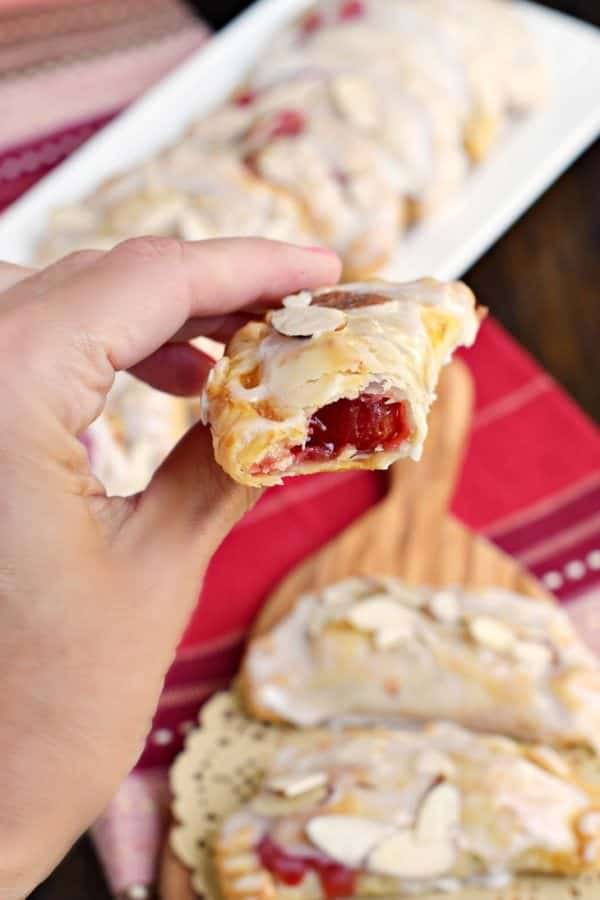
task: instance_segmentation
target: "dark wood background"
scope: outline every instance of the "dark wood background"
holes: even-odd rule
[[[600,148],[598,144],[589,150],[510,230],[465,276],[479,298],[505,326],[567,390],[591,416],[600,422]],[[108,900],[109,894],[89,840],[84,836],[51,877],[32,894],[30,900]],[[248,4],[227,0],[195,0],[194,7],[217,28],[221,26]],[[600,0],[557,0],[543,4],[575,15],[600,27]]]

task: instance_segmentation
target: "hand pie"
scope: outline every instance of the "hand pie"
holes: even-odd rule
[[[110,495],[128,496],[144,489],[155,471],[185,432],[191,423],[191,413],[185,400],[154,390],[123,371],[117,374],[102,415],[89,427],[86,437],[92,470]]]
[[[251,640],[242,668],[240,683],[246,707],[257,717],[309,727],[337,721],[407,721],[450,720],[479,732],[500,732],[524,739],[564,745],[581,744],[600,749],[600,663],[577,636],[567,616],[555,605],[494,588],[469,593],[458,589],[435,590],[409,586],[392,577],[356,578],[334,584],[318,593],[305,595],[267,632]]]
[[[265,321],[248,323],[232,338],[225,355],[213,368],[203,398],[203,418],[211,427],[216,460],[233,479],[247,485],[279,484],[283,476],[353,468],[384,469],[400,457],[419,459],[427,430],[427,417],[441,369],[457,347],[474,342],[479,320],[472,292],[463,284],[423,280],[405,284],[370,282],[343,285],[284,298],[282,308],[268,313]]]
[[[299,243],[328,243],[342,255],[347,280],[367,278],[392,261],[406,226],[436,211],[460,191],[471,165],[487,155],[513,116],[536,109],[546,94],[546,73],[524,20],[508,0],[321,0],[294,24],[279,31],[232,98],[190,128],[173,146],[132,170],[109,180],[83,201],[54,211],[36,257],[44,265],[71,251],[87,247],[104,250],[131,236],[151,234],[191,239],[254,235]]]
[[[305,37],[302,29],[297,41],[278,41],[250,79],[248,95],[256,106],[278,88],[318,79],[325,85],[333,103],[329,121],[335,117],[359,137],[376,145],[394,174],[396,186],[401,186],[413,217],[420,217],[433,211],[456,193],[468,174],[468,159],[463,140],[469,95],[462,64],[437,35],[432,22],[399,4],[386,3],[374,16],[378,4],[373,4],[362,19],[351,20],[346,27],[334,19],[332,27],[327,25],[327,7],[321,6],[307,17],[321,15],[323,24]],[[401,24],[407,17],[411,25],[399,41],[398,32]],[[385,10],[389,21],[380,21]],[[262,174],[269,178],[269,171],[260,169]]]
[[[197,142],[225,148],[231,146],[262,181],[292,198],[305,213],[310,227],[321,241],[336,250],[344,258],[346,278],[365,277],[387,263],[395,247],[406,217],[405,196],[409,187],[409,173],[401,161],[389,152],[378,136],[358,127],[337,101],[333,81],[314,73],[274,85],[254,94],[244,94],[194,127],[190,133]]]
[[[223,822],[214,847],[217,879],[224,900],[284,900],[323,900],[327,898],[411,895],[431,891],[454,891],[467,886],[501,888],[517,873],[574,874],[600,868],[600,813],[598,789],[579,782],[564,759],[545,746],[521,746],[505,738],[475,736],[453,725],[436,724],[421,732],[376,730],[341,732],[309,731],[286,737],[271,761],[265,780],[250,803]]]
[[[127,238],[145,235],[171,236],[189,240],[209,239],[233,235],[262,237],[303,244],[317,241],[305,216],[292,197],[259,180],[233,152],[200,146],[188,137],[153,161],[109,180],[82,203],[55,210],[50,221],[48,233],[38,249],[37,258],[40,263],[48,264],[70,252],[84,248],[107,250]]]
[[[388,0],[323,0],[306,13],[297,23],[278,36],[254,72],[251,83],[258,86],[309,71],[387,73],[389,94],[407,91],[422,102],[426,96],[435,96],[448,112],[460,119],[463,143],[472,160],[478,161],[485,157],[500,135],[509,114],[529,111],[541,103],[547,92],[546,71],[525,20],[512,3],[495,0],[405,0],[401,4]]]

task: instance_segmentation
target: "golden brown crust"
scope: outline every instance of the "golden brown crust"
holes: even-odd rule
[[[273,900],[277,894],[272,876],[264,869],[256,852],[253,833],[250,828],[244,828],[225,837],[221,832],[216,839],[214,846],[214,863],[220,889],[224,900]]]
[[[427,430],[427,420],[440,370],[457,347],[473,343],[480,319],[472,292],[462,283],[444,283],[431,279],[422,279],[405,285],[366,280],[319,291],[310,296],[284,298],[282,310],[270,313],[266,322],[246,324],[231,340],[226,355],[213,369],[203,397],[204,420],[211,426],[216,460],[234,480],[254,487],[280,483],[283,477],[329,471],[386,469],[404,455],[419,460]],[[341,399],[359,397],[364,393],[381,393],[385,400],[404,404],[406,431],[399,439],[365,450],[354,447],[351,442],[325,453],[303,453],[310,439],[312,416],[319,410]],[[340,327],[320,327],[315,323],[331,318],[320,311],[322,306],[340,310]],[[282,331],[274,324],[276,316],[295,320]]]

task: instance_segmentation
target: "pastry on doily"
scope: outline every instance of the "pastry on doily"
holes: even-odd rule
[[[450,720],[476,731],[499,732],[521,738],[565,745],[580,744],[600,749],[600,663],[579,638],[565,613],[553,604],[494,588],[476,591],[449,588],[441,590],[410,586],[395,577],[353,577],[312,594],[303,595],[264,632],[251,639],[243,665],[240,682],[247,708],[257,717],[304,726],[359,719],[407,721]]]
[[[86,437],[92,471],[104,486],[108,494],[125,496],[136,493],[146,487],[154,472],[163,461],[192,422],[191,408],[186,400],[156,390],[139,381],[126,372],[117,373],[102,414],[89,428]]]
[[[256,486],[280,483],[282,476],[355,468],[384,469],[403,456],[419,460],[427,430],[427,419],[441,369],[458,346],[472,344],[480,322],[473,294],[464,284],[424,280],[403,284],[368,282],[342,285],[286,297],[281,308],[268,313],[264,322],[251,322],[238,331],[211,372],[203,397],[203,418],[211,427],[216,460],[235,481]]]
[[[600,797],[597,787],[580,782],[563,757],[544,745],[525,746],[497,736],[479,737],[450,724],[433,724],[421,731],[305,731],[286,737],[271,759],[263,783],[249,802],[221,823],[214,845],[217,880],[224,900],[287,898],[314,900],[336,897],[394,896],[477,887],[502,888],[518,873],[576,874],[600,868]]]
[[[303,244],[317,241],[306,216],[291,196],[259,180],[234,153],[222,147],[217,153],[187,138],[170,148],[153,161],[109,180],[83,202],[55,210],[51,217],[47,234],[38,248],[37,257],[40,263],[47,264],[70,252],[84,248],[105,250],[130,237],[145,235],[161,235],[197,240],[231,236],[259,236]]]

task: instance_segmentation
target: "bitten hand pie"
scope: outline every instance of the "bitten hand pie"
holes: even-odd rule
[[[574,874],[598,869],[600,861],[600,809],[597,789],[579,782],[562,756],[546,746],[521,746],[506,738],[476,736],[452,725],[436,724],[421,732],[399,731],[301,732],[286,738],[273,759],[264,782],[252,800],[223,823],[214,846],[218,884],[225,900],[292,900],[320,900],[337,897],[397,896],[435,890],[450,891],[469,886],[501,888],[517,873]]]
[[[427,430],[427,419],[441,369],[457,347],[473,344],[480,321],[472,292],[462,283],[444,283],[428,279],[405,284],[369,282],[342,285],[284,298],[282,308],[268,313],[264,322],[249,322],[232,338],[225,355],[213,368],[203,398],[203,420],[211,426],[216,460],[239,483],[258,486],[280,483],[283,476],[353,468],[384,469],[403,456],[419,460]]]
[[[406,721],[451,720],[475,731],[500,732],[527,740],[538,740],[559,745],[580,744],[600,749],[600,663],[579,639],[566,615],[555,605],[493,588],[474,592],[452,589],[437,590],[408,586],[393,577],[345,579],[315,594],[304,595],[268,632],[251,640],[243,665],[240,682],[246,707],[257,717],[309,727],[337,721]]]

